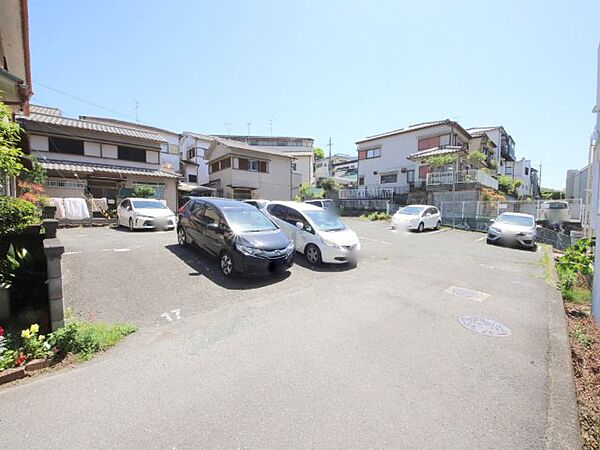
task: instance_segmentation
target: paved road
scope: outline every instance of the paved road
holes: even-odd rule
[[[218,275],[216,263],[193,251],[176,248],[175,233],[130,233],[106,228],[61,230],[59,237],[65,242],[66,291],[74,314],[99,320],[135,322],[141,329],[114,349],[72,370],[52,374],[0,392],[1,426],[5,448],[373,448],[544,448],[548,410],[548,289],[539,253],[487,246],[478,234],[451,230],[418,234],[392,233],[384,224],[347,220],[362,238],[364,253],[357,269],[333,268],[314,269],[299,260],[287,277],[228,281]],[[460,326],[458,317],[467,315],[491,318],[511,328],[511,336],[489,338]],[[486,295],[456,296],[447,291],[454,286],[474,290]]]

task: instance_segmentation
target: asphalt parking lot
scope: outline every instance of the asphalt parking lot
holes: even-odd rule
[[[310,267],[299,254],[293,269],[280,277],[223,279],[216,262],[194,250],[177,247],[175,232],[129,232],[108,228],[59,230],[65,246],[64,265],[66,299],[75,316],[113,322],[134,322],[141,329],[117,348],[70,372],[48,377],[3,394],[3,403],[16,409],[24,397],[34,415],[52,414],[52,401],[73,402],[60,418],[79,432],[52,429],[32,417],[28,443],[71,449],[88,445],[91,438],[100,447],[159,448],[230,447],[289,448],[544,448],[547,433],[549,386],[548,291],[540,253],[486,245],[483,235],[445,229],[417,234],[390,231],[385,224],[346,218],[346,223],[359,234],[363,249],[358,268],[340,266]],[[478,334],[466,326],[482,324],[472,317],[496,320],[488,331],[498,337]],[[84,398],[95,398],[94,420],[80,420],[87,413]]]

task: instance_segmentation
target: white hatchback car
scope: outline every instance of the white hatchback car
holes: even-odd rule
[[[398,210],[392,218],[391,225],[393,229],[399,229],[404,228],[410,230],[415,230],[420,232],[426,229],[439,229],[442,220],[440,212],[435,206],[427,205],[409,205]]]
[[[361,246],[358,237],[355,232],[351,230],[334,215],[322,208],[310,204],[290,201],[282,201],[278,202],[271,202],[267,207],[267,213],[288,237],[294,241],[296,251],[303,253],[310,264],[316,265],[322,262],[338,264],[349,263],[356,266]]]
[[[118,225],[127,226],[131,232],[137,229],[174,229],[176,225],[176,217],[174,213],[159,200],[154,199],[134,198],[127,198],[121,201],[117,209],[117,213]]]

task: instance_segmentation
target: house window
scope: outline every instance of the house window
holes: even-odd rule
[[[529,169],[530,168],[526,167],[524,169],[524,173],[527,177],[529,174]]]
[[[295,161],[291,163],[291,167],[292,171],[297,172],[297,162]]]
[[[118,146],[118,158],[123,160],[132,161],[142,162],[146,162],[146,150],[138,148],[122,146]]]
[[[48,139],[49,141],[49,151],[59,153],[80,155],[84,155],[84,142],[79,140],[69,139],[50,136]]]
[[[369,159],[374,158],[380,157],[381,155],[381,146],[376,148],[363,150],[359,150],[359,160]]]
[[[418,142],[418,150],[424,150],[432,148],[439,147],[440,145],[440,136],[436,136],[436,137],[421,139]]]
[[[193,159],[196,157],[196,148],[191,148],[187,150],[187,158],[188,160]]]
[[[380,183],[383,184],[392,183],[396,183],[397,181],[397,173],[393,173],[395,174],[391,174],[381,175],[380,179]]]
[[[364,185],[365,180],[364,176],[360,176],[358,179],[358,183],[360,186]]]
[[[415,171],[413,170],[407,170],[406,175],[407,173],[407,183],[412,184],[415,182]]]
[[[249,166],[248,170],[251,171],[258,171],[259,169],[259,165],[257,160],[249,160]]]
[[[191,182],[196,183],[197,181],[197,175],[188,174],[188,181]]]
[[[218,171],[226,169],[231,167],[231,159],[228,157],[221,160],[211,163],[210,162],[209,171],[211,173],[218,172]]]
[[[238,158],[238,169],[241,170],[251,171],[264,173],[268,173],[268,161],[251,160],[244,158]]]

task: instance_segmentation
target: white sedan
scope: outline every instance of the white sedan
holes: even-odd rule
[[[393,229],[402,229],[402,228],[413,231],[415,230],[421,232],[425,229],[438,229],[441,225],[441,215],[439,210],[435,206],[427,205],[409,205],[398,210],[392,218],[391,225]]]
[[[174,229],[176,225],[176,217],[174,213],[159,200],[153,199],[131,198],[127,198],[121,201],[117,209],[118,226],[127,226],[131,232],[137,229]]]

